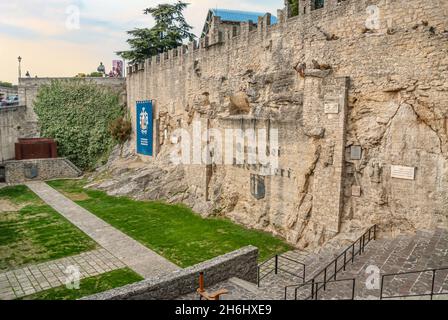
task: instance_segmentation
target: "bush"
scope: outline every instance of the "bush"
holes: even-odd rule
[[[98,163],[100,159],[106,159],[109,152],[115,144],[115,140],[110,133],[109,128],[112,122],[124,114],[123,108],[119,103],[118,95],[95,84],[79,79],[66,81],[54,81],[40,88],[34,105],[35,111],[38,117],[42,136],[55,139],[58,143],[58,153],[69,159],[79,167],[85,170],[94,168]]]
[[[109,129],[110,132],[115,141],[121,145],[125,143],[129,138],[131,134],[132,130],[132,125],[130,121],[126,119],[122,116],[120,116],[120,117],[116,119],[110,124]]]

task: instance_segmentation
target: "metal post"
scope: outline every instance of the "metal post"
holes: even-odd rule
[[[363,234],[362,239],[362,253],[366,252],[365,251],[365,234]]]
[[[337,275],[337,270],[338,272],[337,267],[337,263],[338,259],[336,259],[335,262],[334,278],[334,280],[338,280],[336,279]]]
[[[432,282],[431,295],[431,300],[433,300],[434,289],[435,283],[436,270],[431,271],[433,272]]]
[[[278,255],[275,255],[275,273],[277,276],[278,272]]]
[[[347,254],[347,250],[345,250],[344,253],[344,261],[343,270],[346,271],[346,264],[347,260],[346,262]]]
[[[303,283],[305,283],[306,275],[306,265],[303,265]]]
[[[352,265],[354,262],[354,257],[355,249],[355,245],[353,242],[352,247]]]
[[[204,272],[200,272],[199,277],[199,292],[203,293],[204,291],[205,293],[204,284]]]
[[[355,287],[356,281],[354,278],[353,280],[352,295],[352,300],[354,300],[355,296]]]
[[[381,279],[380,295],[380,300],[384,299],[383,298],[383,290],[384,280],[385,276],[383,275]]]
[[[359,241],[360,241],[359,244],[359,255],[363,254],[362,253],[362,238],[360,238]]]
[[[326,290],[326,286],[327,274],[327,266],[324,270],[324,290]]]

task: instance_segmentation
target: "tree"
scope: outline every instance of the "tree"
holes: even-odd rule
[[[299,0],[288,0],[290,5],[291,15],[292,16],[297,16],[299,13]]]
[[[15,87],[11,84],[13,83],[0,81],[0,86],[5,87],[12,88]]]
[[[160,4],[156,7],[144,9],[144,14],[149,14],[155,19],[155,26],[151,28],[137,28],[127,32],[131,37],[127,41],[130,46],[131,50],[117,52],[118,55],[132,63],[142,62],[146,59],[157,54],[180,46],[184,40],[193,41],[196,36],[190,32],[192,28],[186,21],[183,15],[183,11],[189,4],[179,1],[174,4]]]

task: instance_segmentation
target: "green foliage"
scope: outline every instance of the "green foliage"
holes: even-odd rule
[[[288,0],[290,5],[291,15],[292,16],[297,16],[299,13],[299,0]]]
[[[55,139],[58,143],[58,153],[69,159],[79,167],[86,170],[94,168],[100,159],[104,159],[113,147],[115,142],[109,131],[109,127],[112,121],[123,115],[124,111],[120,105],[118,95],[95,84],[80,80],[54,81],[48,85],[40,87],[35,103],[35,111],[39,119],[42,136]]]
[[[129,138],[131,134],[132,130],[132,126],[131,121],[122,116],[113,121],[110,125],[109,128],[111,134],[115,141],[121,144],[125,143]]]
[[[89,77],[103,77],[104,75],[103,73],[99,72],[93,72],[90,74],[86,76]]]
[[[0,273],[7,270],[16,269],[27,264],[44,262],[78,254],[82,252],[93,250],[96,246],[96,243],[49,206],[45,204],[30,190],[25,186],[14,186],[0,189],[0,200],[10,202],[18,206],[10,212],[1,212],[0,217]]]
[[[0,81],[0,86],[5,87],[13,88],[11,87],[13,87],[12,83]]]
[[[124,269],[119,269],[96,276],[85,278],[80,280],[80,286],[79,290],[68,289],[65,285],[40,292],[18,299],[16,300],[75,300],[90,295],[106,291],[111,289],[120,287],[143,280],[143,278],[128,268],[122,268]]]
[[[190,32],[192,28],[186,21],[183,15],[183,11],[189,4],[179,1],[174,4],[160,4],[156,7],[144,9],[144,14],[150,14],[154,19],[156,23],[154,27],[150,28],[137,28],[127,32],[131,37],[127,41],[132,50],[117,52],[117,54],[131,63],[141,62],[148,58],[157,54],[179,46],[187,39],[192,42],[196,36]]]

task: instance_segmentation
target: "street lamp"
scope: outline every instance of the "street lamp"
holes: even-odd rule
[[[22,58],[20,55],[18,58],[19,66],[18,65],[19,76],[19,80],[21,77],[21,64]]]

